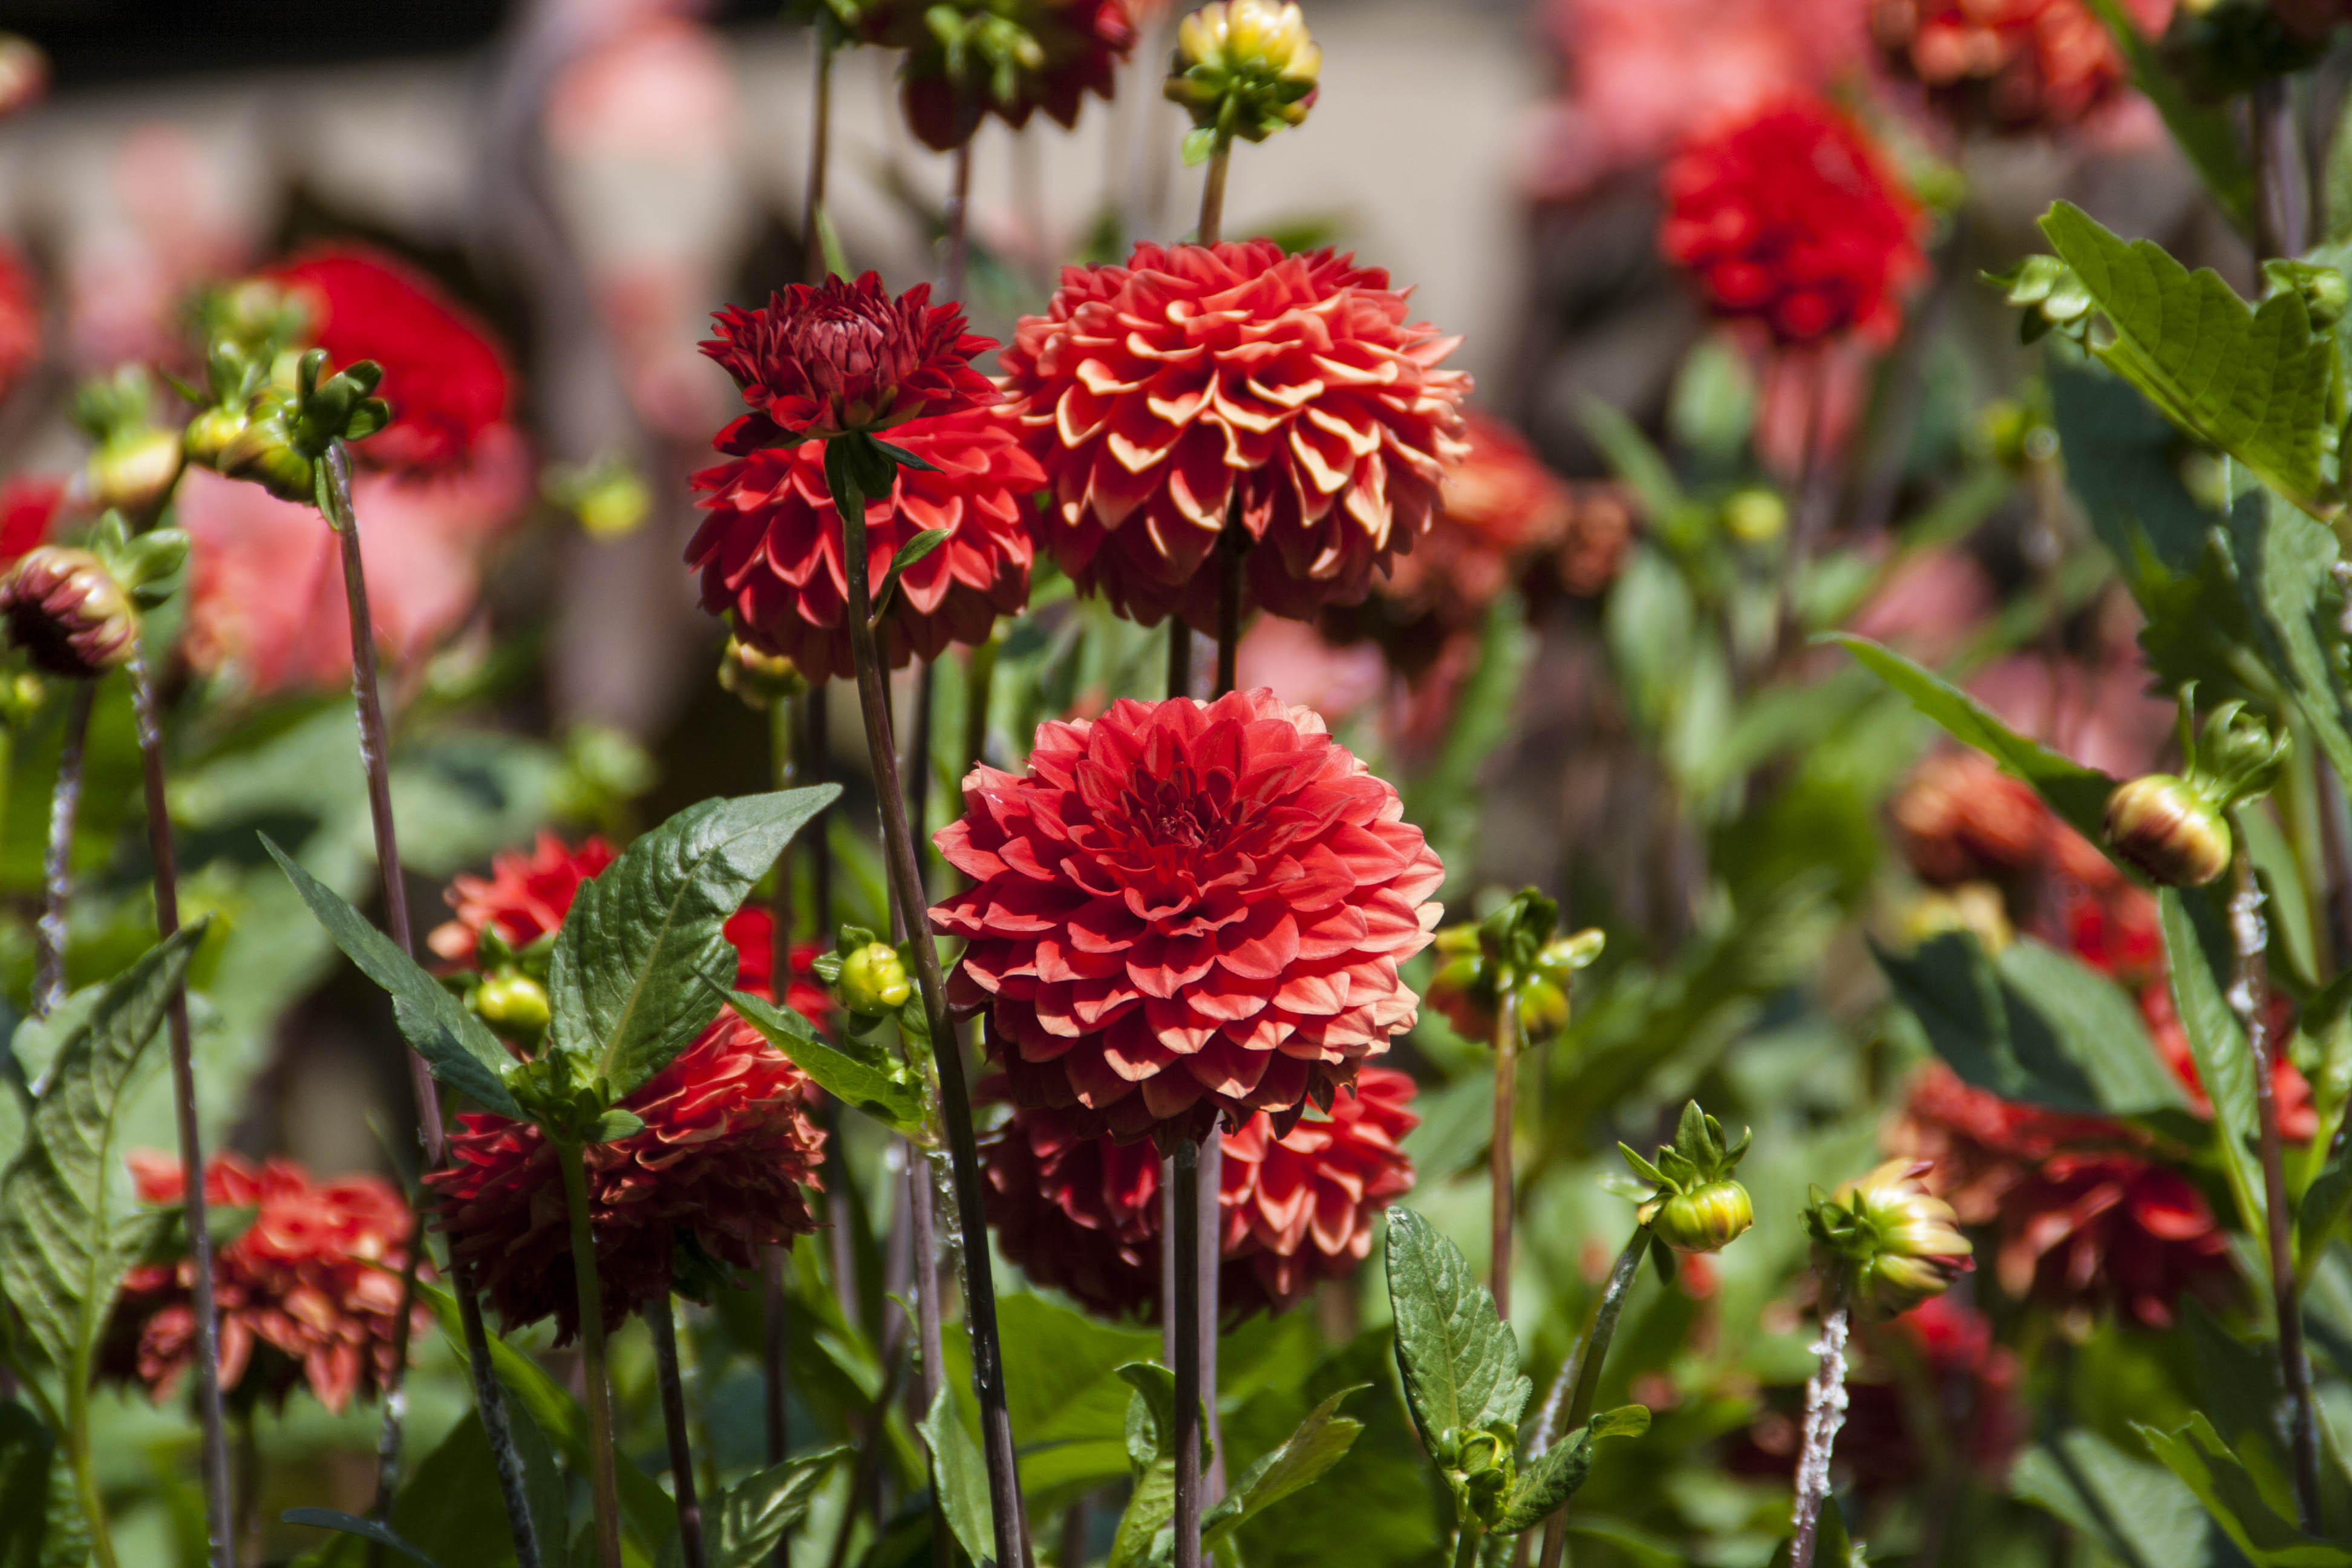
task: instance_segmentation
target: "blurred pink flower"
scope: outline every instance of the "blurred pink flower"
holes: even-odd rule
[[[260,216],[225,153],[202,142],[184,126],[155,121],[131,127],[113,148],[103,186],[89,194],[98,216],[69,241],[63,269],[68,357],[79,370],[101,370],[129,360],[175,361],[182,357],[184,298],[198,284],[236,271],[253,253]]]
[[[1364,710],[1381,700],[1387,683],[1386,663],[1377,645],[1367,640],[1342,647],[1326,641],[1311,624],[1263,615],[1245,631],[1236,653],[1237,685],[1244,690],[1268,687],[1286,703],[1310,709],[1335,723]]]
[[[2021,653],[1990,666],[1968,683],[1968,691],[2011,727],[2082,763],[2118,777],[2130,777],[2154,767],[2172,736],[2176,709],[2147,689],[2147,674],[2135,658],[2097,667]]]
[[[1990,577],[1971,555],[1953,548],[1928,549],[1895,566],[1875,594],[1847,621],[1847,631],[1895,647],[1916,661],[1938,667],[1956,656],[1995,608],[1995,591]]]
[[[199,671],[232,674],[257,695],[297,687],[337,685],[348,678],[350,634],[337,541],[314,509],[274,499],[259,488],[191,468],[178,490],[178,514],[193,542],[188,659]],[[499,425],[478,440],[471,463],[445,476],[421,479],[362,472],[353,485],[377,641],[397,666],[427,652],[471,615],[478,595],[481,558],[488,542],[515,517],[530,496],[533,474],[522,442],[510,427]]]

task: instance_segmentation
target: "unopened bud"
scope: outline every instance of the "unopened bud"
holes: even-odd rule
[[[1775,490],[1759,487],[1752,487],[1735,492],[1723,502],[1722,516],[1726,530],[1743,543],[1760,545],[1778,540],[1785,531],[1788,520],[1787,501]]]
[[[470,997],[474,1011],[489,1025],[520,1036],[535,1037],[545,1030],[551,1018],[550,998],[541,984],[514,969],[502,969],[485,977]]]
[[[1492,1037],[1494,1023],[1492,987],[1485,983],[1485,962],[1475,948],[1474,928],[1464,928],[1472,937],[1471,951],[1444,960],[1432,978],[1425,998],[1464,1039],[1483,1039]]]
[[[795,696],[807,689],[807,684],[790,658],[761,651],[738,637],[730,637],[722,656],[719,670],[719,684],[755,710],[765,710],[775,701]]]
[[[183,434],[183,448],[187,461],[201,467],[220,469],[228,450],[248,425],[247,415],[240,408],[209,407],[199,412],[190,422]]]
[[[2162,887],[2200,886],[2214,880],[2229,867],[2232,837],[2226,821],[2200,791],[2178,776],[2149,773],[2120,784],[2110,795],[2105,817],[2105,835],[2116,854]]]
[[[1522,1042],[1531,1044],[1549,1040],[1566,1029],[1570,1015],[1569,995],[1561,985],[1541,975],[1526,982],[1518,995],[1518,1025]]]
[[[285,412],[277,397],[265,395],[259,408],[222,451],[217,467],[224,476],[256,482],[279,499],[308,504],[315,500],[314,475],[311,460],[295,447]]]
[[[156,510],[179,476],[183,459],[181,437],[168,429],[143,426],[112,437],[93,450],[83,470],[80,499],[93,510],[117,509],[136,516]]]
[[[868,1017],[880,1017],[898,1011],[912,995],[912,988],[899,955],[892,946],[876,941],[856,950],[843,958],[839,986],[843,1002],[854,1014]]]
[[[63,546],[41,546],[25,555],[0,583],[0,619],[5,619],[12,643],[24,649],[37,667],[52,674],[77,679],[93,678],[127,661],[134,648],[138,622],[127,592],[100,558],[89,551]]]
[[[1744,1187],[1737,1181],[1708,1182],[1683,1193],[1654,1198],[1637,1210],[1637,1220],[1675,1252],[1689,1254],[1717,1252],[1747,1231],[1754,1222],[1752,1201]]]
[[[1257,142],[1283,127],[1301,124],[1314,103],[1321,56],[1308,34],[1298,5],[1273,0],[1215,0],[1180,23],[1175,59],[1164,88],[1165,97],[1189,110],[1200,134],[1228,141],[1234,136]]]
[[[1958,1230],[1957,1215],[1949,1205],[1933,1194],[1921,1179],[1930,1166],[1897,1158],[1840,1187],[1833,1197],[1817,1197],[1805,1215],[1820,1266],[1865,1317],[1889,1318],[1906,1312],[1948,1289],[1953,1279],[1972,1266],[1970,1244]]]

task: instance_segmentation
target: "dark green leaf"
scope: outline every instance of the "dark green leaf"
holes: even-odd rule
[[[2095,1432],[2074,1428],[2019,1456],[2011,1476],[2012,1495],[2047,1510],[2102,1547],[2117,1562],[2150,1568],[2210,1568],[2217,1560],[2209,1548],[2210,1529],[2195,1496],[2164,1467],[2125,1453]]]
[[[2259,1235],[2263,1222],[2263,1182],[2254,1148],[2258,1133],[2254,1079],[2251,1051],[2240,1024],[2226,999],[2235,959],[2221,899],[2210,889],[2166,889],[2159,892],[2158,908],[2174,1001],[2201,1083],[2214,1107],[2219,1138],[2233,1190],[2248,1226]]]
[[[2140,1424],[2136,1428],[2150,1448],[2193,1492],[2238,1548],[2258,1568],[2345,1568],[2352,1563],[2352,1548],[2310,1536],[2269,1506],[2252,1475],[2230,1450],[2203,1415],[2197,1412],[2185,1427],[2169,1435]]]
[[[43,1568],[66,1557],[52,1550],[52,1537],[66,1535],[82,1523],[68,1492],[67,1516],[53,1521],[51,1507],[53,1479],[63,1471],[62,1457],[54,1436],[32,1411],[20,1404],[0,1402],[0,1568]]]
[[[737,954],[721,930],[801,826],[840,795],[839,785],[700,802],[635,841],[607,870],[582,886],[557,937],[547,983],[551,1010],[549,1038],[552,1049],[593,1058],[594,1076],[608,1079],[614,1098],[627,1095],[660,1070],[716,1016],[722,997],[710,987],[732,984]]]
[[[331,1509],[307,1507],[287,1510],[279,1516],[284,1522],[349,1534],[389,1548],[428,1568],[441,1568],[441,1564],[383,1523]]]
[[[871,616],[877,624],[887,609],[890,597],[905,572],[931,552],[950,537],[949,530],[932,529],[919,532],[894,554],[882,582],[873,595]],[[877,442],[885,452],[897,453],[898,449]]]
[[[783,1533],[805,1510],[817,1489],[848,1448],[836,1447],[796,1459],[787,1460],[755,1473],[728,1489],[706,1510],[708,1568],[758,1568],[768,1562]]]
[[[1117,1372],[1120,1366],[1159,1354],[1161,1338],[1156,1331],[1107,1324],[1030,1293],[1009,1293],[999,1296],[999,1327],[1011,1419],[1023,1447],[1018,1468],[1032,1514],[1044,1517],[1092,1490],[1128,1480],[1132,1468],[1125,1445],[1125,1416],[1135,1391]],[[970,1373],[968,1342],[955,1335],[945,1343],[945,1377],[957,1387],[966,1386]]]
[[[994,1563],[992,1507],[985,1463],[977,1442],[958,1415],[949,1387],[942,1382],[927,1415],[919,1426],[931,1454],[933,1480],[940,1506],[958,1542],[977,1565]]]
[[[1395,1208],[1388,1217],[1386,1267],[1396,1334],[1396,1353],[1409,1404],[1427,1444],[1433,1448],[1441,1433],[1481,1431],[1517,1421],[1532,1395],[1532,1382],[1520,1372],[1517,1342],[1510,1327],[1498,1318],[1491,1293],[1475,1281],[1461,1251],[1411,1209]]]
[[[439,1445],[423,1458],[395,1500],[389,1523],[416,1552],[447,1568],[506,1568],[517,1556],[492,1452],[478,1415],[469,1411]],[[569,1527],[564,1520],[543,1541],[561,1541]]]
[[[1497,1532],[1516,1532],[1532,1528],[1565,1504],[1585,1481],[1597,1441],[1609,1436],[1638,1436],[1648,1430],[1651,1413],[1642,1405],[1628,1405],[1598,1415],[1587,1426],[1561,1439],[1522,1473],[1494,1527]]]
[[[2341,509],[2329,494],[2321,470],[2334,349],[2327,337],[2314,331],[2305,301],[2294,289],[2281,290],[2252,308],[2210,268],[2191,273],[2150,241],[2126,242],[2070,204],[2060,202],[2041,220],[2044,234],[2097,300],[2117,335],[2095,353],[2184,429],[2226,452],[2304,510],[2326,517]]]
[[[24,1149],[0,1183],[0,1294],[12,1303],[27,1333],[64,1379],[85,1381],[117,1287],[142,1247],[148,1227],[133,1206],[122,1201],[121,1117],[134,1079],[207,927],[200,922],[153,948],[108,984],[85,1024],[65,1040],[32,1113]]]
[[[1117,1375],[1133,1390],[1125,1416],[1125,1444],[1132,1468],[1139,1472],[1172,1457],[1174,1420],[1174,1373],[1170,1368],[1148,1361],[1127,1363],[1116,1369]]]
[[[2230,538],[2245,598],[2262,636],[2268,670],[2284,688],[2338,775],[2352,776],[2352,742],[2324,637],[2336,637],[2322,603],[2340,551],[2333,531],[2280,499],[2266,492],[2243,499],[2230,516]]]
[[[283,869],[322,927],[356,966],[392,997],[396,1022],[404,1036],[430,1066],[436,1078],[489,1110],[515,1120],[524,1119],[503,1079],[515,1060],[483,1022],[466,1008],[461,1001],[335,892],[310,874],[265,833],[260,841]]]
[[[823,1039],[801,1015],[737,991],[728,999],[738,1013],[829,1094],[899,1132],[920,1131],[925,1119],[921,1088],[886,1047],[872,1040],[845,1040],[839,1047]]]
[[[1984,752],[2033,786],[2065,821],[2095,845],[2104,841],[2105,805],[2117,781],[2063,756],[2014,731],[1982,705],[1908,658],[1866,638],[1840,633],[1828,639],[1841,644],[1887,683],[1911,700],[1916,709],[1958,739]]]
[[[1204,1515],[1202,1521],[1203,1550],[1213,1550],[1234,1534],[1242,1525],[1270,1507],[1317,1481],[1344,1457],[1363,1430],[1362,1423],[1336,1415],[1339,1405],[1352,1390],[1342,1390],[1325,1398],[1285,1443],[1258,1460],[1234,1482],[1230,1494]]]

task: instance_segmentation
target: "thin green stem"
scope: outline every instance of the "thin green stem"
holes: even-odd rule
[[[673,1303],[666,1289],[642,1310],[654,1342],[658,1384],[684,1568],[705,1568],[707,1561],[702,1518],[689,1440]]]
[[[119,1568],[90,1447],[88,1367],[74,1369],[64,1392],[66,1402],[64,1436],[76,1493],[89,1529],[93,1556],[97,1568]]]
[[[608,1372],[601,1287],[597,1268],[583,1147],[558,1143],[555,1147],[566,1200],[579,1318],[579,1332],[590,1429],[592,1500],[599,1568],[622,1568],[622,1543],[614,1452],[614,1426]]]
[[[1168,1161],[1173,1177],[1169,1214],[1173,1223],[1174,1476],[1173,1528],[1175,1568],[1201,1568],[1202,1557],[1201,1532],[1202,1505],[1201,1460],[1202,1375],[1202,1292],[1200,1216],[1200,1144],[1179,1131]],[[1218,1137],[1213,1124],[1207,1137]]]
[[[86,742],[96,694],[95,680],[77,682],[68,708],[58,773],[53,787],[45,859],[43,910],[37,927],[37,970],[33,1003],[36,1014],[46,1017],[67,995],[65,961],[69,934],[69,909],[72,888],[71,857],[83,779]]]
[[[1516,1085],[1518,1052],[1517,994],[1512,987],[1499,991],[1493,1042],[1496,1070],[1490,1154],[1491,1289],[1498,1316],[1507,1322],[1510,1316],[1510,1287],[1514,1248]]]
[[[1454,1568],[1476,1568],[1483,1534],[1482,1527],[1474,1520],[1465,1519],[1458,1528],[1454,1558]]]
[[[826,182],[829,162],[833,68],[836,51],[833,35],[835,25],[829,15],[820,14],[814,27],[816,58],[810,162],[805,188],[803,228],[803,266],[810,283],[821,283],[829,273],[823,228]]]
[[[1196,239],[1202,247],[1219,244],[1222,233],[1223,212],[1231,155],[1231,142],[1221,139],[1212,153],[1205,173]]]
[[[1531,1457],[1541,1457],[1560,1432],[1573,1432],[1588,1422],[1597,1396],[1598,1382],[1622,1309],[1651,1242],[1646,1226],[1637,1226],[1614,1264],[1574,1353],[1561,1367],[1543,1406],[1531,1444]],[[1565,1551],[1565,1508],[1547,1520],[1540,1559],[1541,1568],[1559,1568]]]

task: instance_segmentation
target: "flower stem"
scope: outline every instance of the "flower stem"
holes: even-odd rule
[[[674,1310],[670,1294],[665,1289],[643,1311],[653,1340],[684,1568],[706,1568],[702,1512],[698,1499],[680,1370]]]
[[[2235,973],[2228,999],[2242,1022],[2252,1055],[2270,1268],[2293,1454],[2296,1500],[2304,1529],[2315,1534],[2319,1529],[2319,1484],[2317,1424],[2303,1339],[2293,1247],[2293,1219],[2284,1180],[2283,1145],[2274,1087],[2266,958],[2267,932],[2262,911],[2263,894],[2256,882],[2242,831],[2234,860],[2235,891],[2229,906],[2235,953]]]
[[[1173,1519],[1174,1568],[1201,1568],[1202,1359],[1200,1197],[1200,1143],[1179,1132],[1168,1161],[1172,1173],[1170,1215],[1173,1223],[1174,1479]],[[1208,1137],[1218,1136],[1213,1125]]]
[[[1510,1316],[1510,1288],[1514,1245],[1513,1231],[1515,1206],[1514,1142],[1516,1121],[1516,1080],[1518,1051],[1517,995],[1512,988],[1499,994],[1493,1041],[1496,1067],[1490,1154],[1491,1288],[1497,1315],[1507,1322]]]
[[[1190,696],[1192,669],[1192,641],[1191,629],[1179,615],[1171,615],[1169,625],[1166,677],[1166,695],[1172,698]]]
[[[929,1162],[921,1147],[909,1142],[906,1179],[917,1313],[917,1395],[926,1416],[941,1386],[943,1354],[942,1318],[939,1289],[940,1270],[935,1184]],[[956,1568],[955,1544],[939,1490],[936,1463],[930,1465],[931,1506],[929,1511],[936,1568]]]
[[[1790,1568],[1811,1568],[1815,1550],[1821,1510],[1830,1492],[1830,1465],[1835,1437],[1843,1422],[1847,1406],[1845,1352],[1849,1324],[1848,1308],[1843,1298],[1833,1295],[1827,1300],[1822,1318],[1822,1335],[1812,1347],[1820,1358],[1817,1370],[1807,1384],[1802,1447],[1797,1479]]]
[[[1477,1568],[1483,1535],[1482,1529],[1475,1520],[1465,1517],[1458,1527],[1454,1560],[1454,1568]]]
[[[788,1310],[783,1274],[786,1255],[782,1247],[770,1246],[762,1251],[762,1358],[766,1458],[770,1466],[782,1462],[789,1453],[786,1417],[787,1376],[785,1313]],[[789,845],[776,865],[770,907],[772,924],[771,948],[772,989],[777,1005],[788,1005],[795,921],[793,855]],[[799,783],[796,733],[798,717],[793,699],[778,696],[771,701],[769,711],[774,785],[779,790],[791,790]],[[783,1562],[784,1542],[780,1538],[776,1560]]]
[[[816,57],[810,162],[806,183],[802,231],[804,269],[811,283],[821,283],[829,273],[823,234],[824,209],[829,161],[833,67],[836,51],[831,17],[821,10],[814,27]]]
[[[175,986],[169,1004],[168,1025],[186,1229],[191,1251],[196,1338],[194,1357],[210,1556],[215,1568],[234,1568],[229,1460],[219,1375],[219,1333],[205,1187],[205,1171],[185,985]],[[137,730],[142,760],[159,937],[166,941],[180,931],[174,840],[169,816],[161,721],[143,648],[135,648],[130,662]]]
[[[599,1568],[623,1568],[614,1449],[615,1436],[606,1353],[603,1308],[583,1147],[556,1143],[568,1214],[589,1425],[592,1500]]]
[[[1619,1318],[1649,1244],[1647,1228],[1639,1225],[1618,1257],[1574,1354],[1562,1366],[1542,1408],[1531,1446],[1531,1457],[1541,1457],[1560,1431],[1571,1432],[1587,1424],[1596,1397],[1599,1379]],[[1565,1551],[1565,1508],[1547,1520],[1540,1559],[1541,1568],[1559,1568]],[[1564,1401],[1567,1414],[1564,1426],[1559,1419]]]
[[[37,1016],[47,1016],[68,994],[65,961],[69,934],[68,913],[72,887],[71,856],[83,778],[87,735],[94,705],[97,681],[77,682],[67,712],[58,774],[53,787],[44,867],[44,903],[37,931],[37,976],[32,1003]]]
[[[1241,517],[1242,497],[1237,484],[1225,526],[1221,533],[1217,548],[1220,574],[1218,588],[1218,624],[1215,695],[1222,696],[1235,690],[1237,682],[1237,658],[1245,557],[1252,542]]]
[[[61,1430],[76,1494],[89,1531],[94,1568],[119,1568],[91,1448],[89,1425],[89,1369],[85,1365],[69,1374],[64,1386],[65,1411]],[[27,1379],[26,1388],[38,1388]]]
[[[941,1118],[951,1157],[955,1194],[962,1231],[967,1324],[971,1341],[973,1377],[981,1408],[982,1448],[990,1479],[994,1546],[1000,1564],[1025,1563],[1025,1532],[1004,1381],[979,1160],[959,1032],[948,1006],[937,947],[922,926],[927,908],[904,806],[904,795],[889,731],[886,691],[871,625],[868,547],[862,500],[852,482],[835,500],[845,528],[845,558],[849,591],[848,619],[860,703],[880,809],[887,867],[908,924],[939,1078]]]
[[[541,1559],[521,1460],[504,1406],[504,1398],[470,1267],[452,1254],[449,1277],[457,1303],[480,1419],[497,1467],[499,1482],[517,1553],[517,1568],[541,1568]]]
[[[948,300],[961,300],[965,291],[969,261],[969,210],[971,167],[971,135],[968,134],[951,153],[951,183],[943,215],[945,230],[940,293]]]
[[[1205,173],[1196,237],[1198,245],[1212,246],[1220,243],[1223,212],[1231,153],[1231,142],[1220,139],[1212,153]]]

